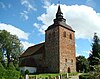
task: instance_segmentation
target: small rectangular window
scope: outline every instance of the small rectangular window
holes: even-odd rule
[[[63,35],[65,38],[66,36],[66,32],[64,30]]]
[[[67,62],[67,59],[65,59],[65,62]]]
[[[72,39],[72,34],[70,34],[69,38]]]

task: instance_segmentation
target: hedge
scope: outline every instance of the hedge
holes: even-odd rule
[[[20,77],[20,72],[15,70],[10,69],[6,69],[3,67],[1,63],[0,64],[0,79],[19,79]]]
[[[0,79],[19,79],[20,77],[20,72],[18,71],[6,70],[4,70],[0,72]]]

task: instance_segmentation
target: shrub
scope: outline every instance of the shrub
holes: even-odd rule
[[[6,70],[4,76],[5,79],[19,79],[20,77],[20,72],[15,70]]]
[[[3,79],[3,76],[5,72],[5,70],[2,64],[1,63],[0,61],[0,79]]]
[[[22,69],[21,71],[21,75],[24,76],[25,76],[25,73]]]
[[[13,62],[10,62],[9,65],[8,69],[11,70],[16,70],[15,65],[14,67]]]
[[[25,74],[29,74],[29,70],[27,70],[26,69]]]
[[[79,79],[90,79],[89,76],[90,78],[89,74],[81,74],[83,75],[79,75]]]
[[[100,65],[94,65],[93,67],[92,65],[93,71],[89,72],[90,78],[91,79],[100,79]]]

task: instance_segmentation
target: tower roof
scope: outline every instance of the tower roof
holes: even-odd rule
[[[60,6],[59,4],[57,13],[61,13],[62,14],[60,7]]]
[[[58,9],[56,14],[56,18],[54,19],[54,23],[46,29],[49,30],[55,27],[60,26],[61,26],[73,31],[71,27],[72,26],[70,26],[66,24],[66,19],[63,18],[63,14],[61,10],[60,5],[58,5]]]
[[[58,9],[56,14],[56,18],[63,18],[63,12],[62,14],[60,6],[59,4]]]

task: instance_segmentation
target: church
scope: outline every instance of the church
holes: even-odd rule
[[[75,31],[71,28],[72,27],[66,24],[66,20],[67,19],[63,18],[63,14],[61,10],[60,6],[59,4],[58,9],[56,14],[56,18],[54,19],[54,23],[48,27],[45,31],[45,42],[43,43],[38,44],[30,47],[20,56],[19,61],[20,59],[20,64],[19,64],[21,72],[22,71],[29,70],[30,73],[59,73],[68,72],[68,73],[72,72],[76,72],[76,60],[75,43],[75,34],[74,36]]]

